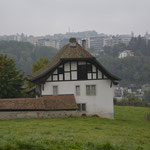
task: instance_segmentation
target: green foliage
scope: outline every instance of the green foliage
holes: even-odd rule
[[[137,37],[132,37],[132,38],[128,46],[128,49],[134,50],[133,51],[136,56],[150,56],[150,41],[145,41],[147,40],[143,37],[140,36],[140,35]]]
[[[121,86],[127,86],[132,83],[141,85],[143,84],[150,83],[150,57],[145,56],[127,57],[123,59],[115,58],[106,55],[102,55],[97,58],[109,71],[122,79],[121,83],[120,81]]]
[[[117,57],[118,57],[119,53],[127,49],[126,45],[122,43],[120,43],[113,46],[114,47],[106,46],[103,48],[104,49],[104,53],[105,53],[110,56]]]
[[[23,88],[24,82],[24,74],[22,73],[18,70],[17,70],[13,59],[7,58],[7,55],[5,55],[1,54],[0,57],[0,98],[13,98],[20,97],[24,96],[24,92]]]
[[[18,119],[14,120],[0,121],[0,150],[16,150],[51,150],[149,150],[150,144],[150,127],[149,122],[146,118],[146,114],[150,113],[150,109],[148,108],[121,106],[115,106],[115,120],[106,119],[95,117],[63,118],[43,119]]]
[[[35,72],[42,68],[49,63],[49,59],[45,57],[44,59],[44,57],[40,57],[40,59],[33,63],[32,66],[32,72]]]
[[[145,91],[144,96],[144,101],[149,102],[150,104],[150,89],[149,91]]]
[[[128,106],[135,106],[146,107],[150,107],[150,104],[146,103],[148,102],[145,102],[138,98],[132,95],[129,96],[129,97],[125,99],[119,100],[114,99],[114,103],[115,105]]]
[[[45,57],[40,57],[40,59],[33,63],[32,66],[32,73],[36,72],[37,71],[45,66],[49,63],[49,59]],[[27,89],[29,89],[35,86],[35,84],[28,81],[26,81]]]
[[[4,53],[3,54],[7,53],[9,58],[11,58],[15,59],[16,65],[16,67],[20,70],[21,70],[27,74],[31,74],[32,70],[32,63],[39,59],[41,57],[46,57],[50,59],[57,53],[57,51],[56,49],[52,47],[36,46],[35,46],[28,42],[24,42],[10,41],[0,41],[0,53]]]

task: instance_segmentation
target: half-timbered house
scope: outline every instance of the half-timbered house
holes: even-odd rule
[[[113,103],[114,89],[116,84],[118,84],[119,78],[113,75],[109,72],[97,61],[95,57],[90,54],[85,48],[86,43],[84,39],[82,42],[82,46],[77,43],[75,38],[71,38],[68,44],[61,49],[57,54],[50,62],[47,66],[32,74],[27,77],[28,80],[36,84],[36,92],[39,97],[43,96],[56,95],[63,95],[74,94],[76,102],[78,107],[78,111],[85,114],[90,115],[97,115],[102,117],[113,118],[114,111],[113,107]]]

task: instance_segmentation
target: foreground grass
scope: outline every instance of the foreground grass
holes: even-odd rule
[[[29,149],[38,150],[44,150],[42,149],[51,150],[150,150],[150,122],[145,117],[147,113],[150,113],[150,108],[131,107],[123,106],[115,106],[115,120],[104,119],[95,117],[68,118],[46,119],[18,119],[14,120],[0,121],[0,150],[12,150],[16,149],[21,150],[31,150]]]

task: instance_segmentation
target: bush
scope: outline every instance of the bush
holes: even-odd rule
[[[126,106],[137,106],[146,107],[150,107],[150,104],[144,101],[143,101],[137,97],[133,96],[129,96],[128,98],[124,98],[124,99],[117,101],[119,100],[114,99],[114,103],[115,105]]]

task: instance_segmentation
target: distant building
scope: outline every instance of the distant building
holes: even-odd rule
[[[131,39],[131,35],[121,35],[113,36],[109,35],[111,36],[106,36],[104,39],[104,46],[111,46],[111,47],[117,44],[122,43],[128,45]]]
[[[119,54],[118,58],[124,58],[130,56],[134,56],[133,52],[130,50],[125,50]]]
[[[128,94],[133,95],[141,99],[142,101],[144,94],[143,90],[142,92],[141,86],[136,85],[134,84],[130,84],[128,87]]]
[[[65,45],[69,43],[69,39],[63,39],[59,41],[59,49],[60,49],[65,46]]]
[[[115,88],[114,97],[115,99],[120,100],[123,98],[123,93],[124,95],[123,90],[123,88],[119,86],[117,86],[116,90]]]
[[[36,41],[36,45],[39,46],[44,46],[53,47],[57,49],[59,49],[59,42],[56,40],[52,39],[48,39],[42,38],[43,39],[39,39]]]
[[[91,48],[95,51],[99,51],[103,48],[104,44],[104,36],[98,36],[96,37],[90,37],[90,48]]]

